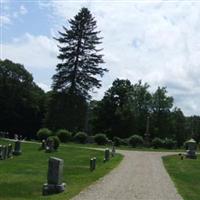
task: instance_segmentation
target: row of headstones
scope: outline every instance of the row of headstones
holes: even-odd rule
[[[14,150],[13,152],[13,148],[12,144],[8,144],[8,146],[4,145],[0,145],[0,160],[4,160],[10,158],[14,155],[20,155],[21,153],[21,143],[20,141],[16,141],[15,144]]]
[[[59,193],[64,191],[65,187],[66,184],[62,182],[63,173],[64,161],[61,159],[53,157],[51,157],[50,159],[49,157],[48,172],[47,179],[47,183],[44,184],[43,187],[42,191],[43,195],[47,195]],[[114,157],[116,152],[115,153],[115,148],[113,145],[111,152],[111,154],[109,149],[106,149],[104,153],[104,162],[106,162],[110,160],[110,153],[112,157]],[[96,167],[96,158],[94,158],[90,160],[90,170],[92,170],[93,171]]]

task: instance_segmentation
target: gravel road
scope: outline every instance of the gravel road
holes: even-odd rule
[[[125,156],[120,165],[108,174],[92,185],[83,191],[78,195],[71,200],[183,200],[177,191],[174,185],[164,167],[162,163],[162,156],[171,154],[173,153],[147,152],[125,151],[117,151]]]

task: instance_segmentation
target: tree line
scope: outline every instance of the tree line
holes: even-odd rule
[[[91,94],[94,89],[101,87],[101,77],[109,70],[103,67],[104,63],[102,49],[98,48],[102,42],[102,37],[99,36],[100,31],[97,31],[97,23],[95,19],[87,8],[82,8],[76,16],[68,21],[68,27],[63,26],[63,30],[58,32],[59,37],[54,39],[58,42],[59,54],[58,56],[59,62],[57,66],[55,75],[53,75],[52,90],[46,93],[34,82],[31,74],[25,69],[23,65],[15,63],[9,60],[0,60],[0,131],[8,131],[11,137],[16,133],[28,138],[35,138],[37,130],[42,127],[46,127],[52,130],[65,129],[74,132],[83,131],[90,135],[98,133],[104,133],[111,139],[115,136],[122,138],[127,138],[134,134],[144,136],[146,129],[147,119],[149,116],[150,122],[149,131],[151,139],[156,137],[163,138],[171,138],[177,141],[179,147],[188,137],[194,137],[198,142],[200,139],[200,116],[185,117],[180,108],[173,107],[173,97],[167,95],[167,87],[158,87],[154,93],[150,92],[148,83],[143,83],[141,80],[133,84],[129,80],[119,79],[114,80],[111,87],[106,91],[102,99],[99,101],[92,100]]]

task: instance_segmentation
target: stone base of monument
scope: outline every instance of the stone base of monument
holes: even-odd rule
[[[195,151],[189,150],[188,150],[186,154],[186,158],[195,159],[197,159],[197,156]]]
[[[48,195],[60,193],[64,191],[65,189],[65,185],[67,184],[63,183],[59,185],[49,184],[45,183],[43,186],[43,195]]]

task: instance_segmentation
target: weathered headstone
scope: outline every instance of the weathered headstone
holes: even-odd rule
[[[15,141],[15,143],[13,155],[20,155],[22,153],[21,148],[21,141],[17,140],[19,141]]]
[[[90,161],[90,171],[93,171],[93,158],[91,158]]]
[[[197,158],[196,149],[197,151],[197,144],[195,140],[193,139],[189,139],[191,140],[186,141],[185,145],[186,143],[186,151],[187,149],[186,154],[186,158],[195,159]]]
[[[105,150],[104,162],[109,161],[110,157],[110,150],[108,148],[106,149]]]
[[[93,170],[97,169],[96,168],[96,157],[94,157],[93,160]]]
[[[6,146],[4,144],[2,147],[2,160],[5,160],[6,158]]]
[[[13,153],[12,144],[9,144],[8,147],[7,157],[10,158],[11,158]]]
[[[63,171],[64,161],[61,159],[53,157],[52,156],[49,160],[48,170],[47,183],[46,182],[43,186],[43,195],[47,195],[59,193],[64,191],[65,187],[65,183],[62,182],[63,175]]]
[[[49,153],[54,151],[55,150],[54,147],[54,141],[52,140],[47,140],[46,147],[46,152],[48,152]]]
[[[1,144],[0,147],[0,160],[4,159],[2,158],[3,148]]]
[[[113,144],[111,153],[112,157],[114,157],[116,152],[115,147]]]

